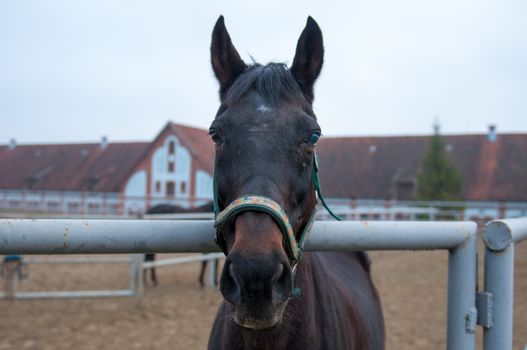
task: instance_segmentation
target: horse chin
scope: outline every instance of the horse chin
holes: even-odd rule
[[[284,307],[280,307],[274,312],[270,313],[265,317],[253,317],[249,315],[244,312],[241,312],[235,308],[234,312],[233,317],[234,322],[243,329],[257,331],[263,331],[272,329],[277,327],[281,323],[284,309]]]
[[[245,329],[257,331],[269,330],[279,324],[281,317],[271,318],[273,319],[260,320],[248,318],[239,318],[235,314],[234,319],[237,325]]]

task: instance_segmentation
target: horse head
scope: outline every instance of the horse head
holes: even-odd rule
[[[298,245],[311,222],[317,202],[313,179],[313,169],[315,165],[315,146],[321,132],[312,108],[314,83],[321,71],[324,53],[321,29],[310,16],[299,39],[291,68],[279,63],[248,65],[243,61],[233,45],[223,20],[220,16],[213,30],[211,49],[212,67],[220,86],[220,106],[209,131],[216,148],[214,180],[217,221],[217,239],[227,256],[221,276],[220,289],[225,299],[232,305],[234,321],[242,327],[255,330],[269,329],[279,323],[294,289],[294,268],[300,259],[300,250]],[[218,223],[218,214],[223,219]]]

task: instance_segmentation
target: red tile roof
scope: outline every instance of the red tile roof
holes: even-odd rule
[[[5,146],[0,147],[0,189],[24,189],[47,190],[82,191],[111,192],[118,192],[121,185],[137,161],[143,154],[149,143],[110,143],[103,151],[98,144],[58,144],[36,145],[19,145],[11,150]]]
[[[172,123],[168,124],[180,139],[183,145],[187,147],[194,158],[194,159],[198,161],[200,168],[212,174],[215,152],[214,145],[209,135],[207,130],[184,125]]]
[[[10,151],[7,146],[0,146],[0,189],[68,190],[73,191],[82,190],[118,192],[135,166],[144,156],[153,143],[110,143],[104,151],[97,144],[41,145],[21,145]],[[398,137],[323,137],[316,149],[320,158],[320,175],[323,192],[327,197],[346,198],[393,198],[397,183],[411,184],[415,181],[421,159],[427,148],[430,136],[402,136]],[[463,174],[465,180],[463,198],[470,200],[490,200],[527,201],[527,134],[500,134],[495,143],[490,143],[484,135],[445,135],[445,143],[449,145],[451,158]],[[214,159],[214,147],[206,130],[169,122],[161,131],[158,138],[168,129],[172,130],[189,150],[201,169],[211,173]]]
[[[322,138],[317,148],[320,159],[320,176],[324,194],[329,197],[354,198],[392,198],[397,182],[409,183],[416,179],[421,159],[427,149],[430,136],[403,136],[399,137],[366,137]],[[489,142],[485,135],[445,135],[445,144],[452,149],[449,153],[453,162],[463,174],[464,180],[463,198],[467,200],[486,200],[527,201],[527,138],[527,134],[500,134],[494,143]]]

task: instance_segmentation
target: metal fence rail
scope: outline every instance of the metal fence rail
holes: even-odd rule
[[[475,348],[475,331],[477,314],[475,302],[476,278],[476,224],[471,222],[315,222],[311,235],[306,243],[306,251],[315,251],[393,250],[417,250],[444,249],[449,251],[447,346],[451,349],[467,350]],[[21,220],[2,219],[0,223],[0,254],[89,254],[112,253],[136,253],[215,252],[219,250],[214,242],[214,229],[212,221],[118,220]]]
[[[484,278],[485,298],[489,300],[486,304],[490,320],[484,328],[484,350],[499,349],[512,349],[513,339],[514,263],[514,247],[516,243],[527,239],[527,218],[516,218],[518,219],[495,220],[488,223],[485,228],[483,238],[485,245],[485,257]]]
[[[170,221],[166,220],[94,220],[0,219],[0,254],[98,254],[121,253],[175,253],[218,252],[219,249],[214,242],[214,230],[213,221],[203,220]],[[376,221],[372,222],[362,221],[350,222],[316,221],[305,247],[307,251],[319,251],[388,250],[404,250],[453,249],[463,244],[475,234],[476,224],[472,222],[388,222]]]

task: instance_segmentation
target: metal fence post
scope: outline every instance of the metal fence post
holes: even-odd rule
[[[493,295],[493,323],[492,327],[484,328],[484,350],[507,350],[512,349],[513,339],[513,322],[514,268],[514,249],[515,243],[527,239],[527,218],[515,218],[517,219],[495,220],[486,224],[483,236],[485,244],[485,260],[484,264],[485,270],[485,291]]]
[[[11,300],[16,298],[17,280],[18,278],[17,269],[19,265],[19,261],[8,261],[3,263],[4,279],[4,295],[6,299],[11,299]]]
[[[130,289],[134,296],[138,298],[142,297],[143,291],[143,266],[142,266],[144,258],[144,254],[131,254],[130,257]]]
[[[485,270],[484,285],[485,291],[493,295],[493,318],[492,327],[488,328],[484,327],[484,350],[511,350],[513,342],[513,321],[514,265],[514,243],[510,243],[504,250],[498,251],[492,251],[486,246],[484,266]]]
[[[477,310],[475,305],[476,293],[477,259],[476,254],[477,250],[476,239],[476,232],[474,231],[467,239],[466,241],[457,247],[449,250],[448,273],[448,292],[447,349],[454,350],[469,350],[475,348],[475,336],[477,320]]]

